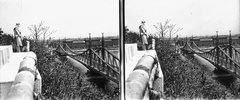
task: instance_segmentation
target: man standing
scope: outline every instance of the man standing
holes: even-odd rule
[[[145,21],[142,21],[140,27],[139,25],[139,29],[142,41],[142,49],[145,50],[147,49],[147,43],[148,45],[147,36],[147,30],[145,28]]]
[[[17,45],[17,52],[21,52],[22,42],[21,35],[21,31],[19,30],[20,24],[21,23],[16,23],[16,27],[13,29],[15,38],[17,43],[16,47]]]

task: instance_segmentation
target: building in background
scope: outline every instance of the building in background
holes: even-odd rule
[[[189,40],[192,41],[196,43],[199,47],[211,47],[216,45],[216,37],[211,37],[213,38],[193,38]],[[219,41],[219,45],[228,45],[229,43],[229,37],[227,36],[220,36],[218,37]],[[232,45],[240,45],[240,37],[236,36],[232,36]]]

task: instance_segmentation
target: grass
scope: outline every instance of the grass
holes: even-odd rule
[[[159,41],[157,41],[156,49],[164,76],[164,92],[166,99],[218,99],[233,99],[237,97],[231,90],[222,85],[217,81],[212,78],[211,75],[213,73],[203,70],[203,66],[199,64],[198,63],[197,61],[191,58],[190,58],[185,61],[181,59],[180,54],[175,53],[175,52],[171,46],[169,45],[170,43]]]
[[[79,73],[77,68],[74,67],[66,61],[60,62],[58,60],[56,55],[49,56],[49,55],[44,48],[39,49],[41,50],[36,49],[35,51],[37,54],[38,59],[37,66],[38,69],[42,77],[42,94],[45,99],[50,100],[80,100],[78,99],[85,100],[118,100],[119,98],[119,92],[115,93],[109,92],[107,88],[107,86],[102,88],[102,87],[97,86],[97,84],[86,80],[87,76],[87,75]]]

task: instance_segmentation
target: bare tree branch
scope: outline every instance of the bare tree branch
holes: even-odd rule
[[[52,34],[56,32],[56,30],[49,31],[50,27],[51,26],[43,26],[44,22],[41,21],[38,25],[34,24],[35,25],[31,25],[31,27],[28,27],[28,28],[32,34],[31,35],[31,36],[35,41],[37,44],[39,40],[42,40],[42,45],[46,44],[45,43],[46,38],[47,38]]]
[[[166,37],[167,35],[170,41],[172,39],[170,38],[178,32],[182,30],[184,28],[177,28],[176,30],[176,24],[170,24],[170,20],[168,18],[164,23],[158,22],[156,26],[155,24],[154,26],[158,32],[159,33],[159,37],[163,39],[163,41]]]

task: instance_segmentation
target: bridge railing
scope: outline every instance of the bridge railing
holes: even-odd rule
[[[233,53],[232,55],[234,56],[232,57],[234,61],[238,63],[239,65],[240,63],[240,51],[238,50],[234,47],[232,47]]]
[[[79,54],[72,57],[76,59],[74,60],[79,60],[85,63],[87,65],[85,65],[86,67],[89,63],[90,65],[89,56],[90,49],[87,49],[87,50],[80,54]]]
[[[67,52],[72,54],[73,55],[78,53],[74,52],[65,42],[64,47],[65,47],[65,51],[67,51]]]
[[[102,48],[97,50],[96,49],[96,53],[102,58],[103,58],[103,60],[114,68],[118,71],[119,71],[120,67],[119,69],[120,63],[120,59],[112,53],[104,48]]]
[[[194,50],[198,50],[198,51],[203,53],[206,52],[207,52],[207,51],[200,49],[195,42],[192,41],[192,44],[193,48],[197,48]]]
[[[237,74],[238,74],[239,67],[240,67],[239,63],[235,62],[232,58],[219,47],[220,51],[219,49],[219,55],[220,55],[219,59],[219,63],[224,66],[228,69]]]
[[[94,60],[96,60],[91,62],[95,64],[95,66],[98,66],[99,70],[100,71],[105,72],[103,73],[111,78],[113,78],[118,81],[115,81],[116,82],[118,83],[119,75],[121,74],[118,72],[118,68],[119,67],[115,66],[114,67],[110,65],[111,63],[110,64],[101,58],[95,51],[91,49],[92,53],[93,53],[92,58]],[[101,66],[98,65],[99,63],[100,65]],[[115,67],[117,68],[114,68]]]
[[[120,73],[119,73],[118,69],[117,69],[113,67],[100,57],[97,52],[96,52],[92,49],[88,49],[88,50],[80,54],[73,56],[72,56],[75,60],[79,60],[78,61],[83,63],[84,65],[84,66],[88,67],[88,68],[100,73],[101,74],[107,78],[117,83],[119,82]]]
[[[216,56],[217,58],[216,51],[216,47],[207,52],[200,54],[200,56],[204,56],[203,57],[215,62],[217,62]]]
[[[234,47],[230,45],[228,46],[224,48],[223,47],[224,52],[230,56],[233,60],[239,64],[240,64],[240,52]]]
[[[191,52],[196,52],[194,50],[189,43],[190,42],[186,42],[184,46],[183,45],[183,49],[184,49]]]
[[[65,55],[67,54],[67,50],[66,52],[64,48],[63,48],[62,44],[59,44],[55,51],[55,52]]]
[[[218,47],[215,47],[215,48],[211,50],[208,52],[201,54],[200,55],[207,59],[208,59],[218,65],[223,67],[231,72],[236,74],[240,74],[239,71],[240,66],[238,62],[237,64],[236,60],[235,62],[234,59],[227,54],[226,51],[225,52],[222,48]]]

